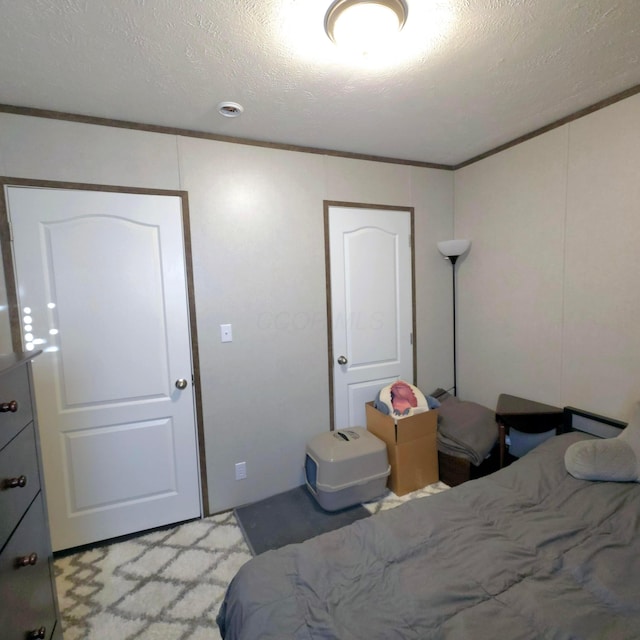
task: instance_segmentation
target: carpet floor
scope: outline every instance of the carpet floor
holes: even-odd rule
[[[90,640],[100,638],[115,640],[212,640],[220,638],[215,619],[227,586],[239,568],[252,557],[233,512],[222,514],[141,535],[127,540],[56,558],[54,564],[59,603],[65,640]],[[400,498],[389,492],[379,499],[365,504],[365,508],[372,514],[395,507],[408,500],[433,494],[449,488],[442,483],[436,483]]]

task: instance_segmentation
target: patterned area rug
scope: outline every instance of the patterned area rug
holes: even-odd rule
[[[227,585],[240,567],[252,557],[231,512],[157,531],[133,539],[55,559],[56,581],[63,626],[64,640],[84,640],[103,638],[118,640],[206,640],[219,638],[215,617]]]
[[[428,496],[433,495],[450,488],[449,486],[442,482],[438,482],[427,486],[422,489],[413,492],[400,497],[388,490],[383,496],[373,501],[362,504],[366,508],[373,514],[396,507],[407,501]]]
[[[113,640],[215,640],[220,638],[215,620],[216,615],[228,584],[242,564],[252,558],[232,511],[219,515],[142,535],[132,539],[57,558],[54,565],[65,640],[86,640],[101,638]],[[377,500],[363,504],[372,513],[393,508],[408,500],[434,494],[449,487],[440,482],[402,497],[389,492]]]

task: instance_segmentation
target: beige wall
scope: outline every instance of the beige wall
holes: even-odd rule
[[[458,297],[458,388],[461,396],[493,407],[500,392],[541,400],[553,404],[561,402],[560,390],[563,248],[566,164],[566,129],[557,129],[455,173],[456,237],[469,237],[472,241],[471,251],[457,269]]]
[[[0,113],[0,173],[4,176],[165,189],[186,189],[189,194],[196,306],[203,399],[205,442],[211,511],[220,511],[300,485],[305,442],[329,426],[326,300],[323,225],[323,199],[415,207],[418,383],[426,391],[452,383],[449,305],[439,302],[450,297],[449,267],[438,255],[435,244],[453,233],[453,176],[451,172],[293,152]],[[233,323],[233,343],[219,343],[219,323]],[[234,481],[234,462],[247,461],[248,479]]]
[[[465,168],[455,173],[455,235],[473,239],[472,251],[459,269],[459,387],[463,396],[494,407],[499,393],[510,393],[561,406],[570,405],[628,420],[635,401],[640,400],[640,333],[637,322],[640,312],[640,251],[640,96],[634,96]]]
[[[329,418],[323,227],[323,199],[415,207],[418,385],[425,391],[452,384],[451,349],[451,268],[437,253],[435,242],[453,237],[455,203],[455,236],[472,238],[472,252],[458,263],[458,381],[460,396],[493,406],[502,391],[562,406],[568,404],[627,420],[640,391],[640,334],[637,330],[640,227],[638,221],[640,149],[640,96],[635,96],[456,172],[451,172],[285,151],[0,113],[0,175],[18,177],[165,189],[185,189],[189,192],[210,508],[219,511],[282,491],[300,483],[304,445],[309,438],[327,427]],[[233,324],[234,343],[220,344],[218,326],[225,321]],[[235,461],[247,460],[248,480],[237,482],[233,477]],[[0,307],[0,327],[7,312]]]
[[[567,403],[596,410],[628,420],[634,403],[640,399],[640,94],[573,123],[570,128],[567,199],[562,391]]]

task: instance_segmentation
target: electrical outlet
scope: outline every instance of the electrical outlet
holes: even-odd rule
[[[221,324],[220,327],[221,342],[233,342],[232,329],[232,324]]]
[[[239,462],[235,464],[235,479],[237,480],[246,479],[247,477],[246,462],[242,461],[244,462]]]

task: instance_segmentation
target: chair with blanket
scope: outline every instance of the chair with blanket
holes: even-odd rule
[[[437,441],[440,477],[441,481],[450,486],[455,486],[468,480],[486,475],[498,469],[498,457],[494,454],[498,441],[498,429],[494,411],[475,402],[465,401],[453,396],[443,389],[437,388],[428,398],[429,403],[439,411]]]

